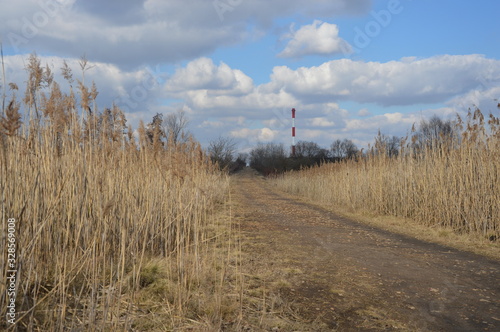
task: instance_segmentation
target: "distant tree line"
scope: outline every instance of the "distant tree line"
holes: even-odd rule
[[[220,169],[226,171],[230,173],[240,170],[246,166],[247,155],[241,152],[235,159],[235,156],[237,145],[233,138],[229,138],[220,136],[216,139],[210,142],[208,149],[208,153],[212,161],[218,165]]]
[[[283,144],[270,143],[266,144],[260,144],[250,152],[249,161],[251,167],[266,175],[275,174],[290,170],[294,170],[330,162],[339,162],[346,159],[355,159],[360,158],[367,154],[385,154],[391,158],[397,158],[409,138],[383,135],[380,130],[372,145],[365,151],[360,151],[354,142],[349,139],[338,139],[332,142],[329,149],[321,148],[317,143],[310,141],[299,141],[296,145],[295,157],[289,155]],[[436,115],[428,120],[422,120],[417,127],[412,128],[410,148],[415,153],[423,152],[426,148],[439,148],[442,144],[459,136],[457,126],[453,120],[443,120]]]
[[[348,159],[357,159],[370,154],[384,154],[391,158],[397,158],[404,148],[409,146],[412,153],[420,153],[428,149],[440,148],[443,144],[459,138],[459,131],[455,122],[451,120],[443,120],[436,115],[427,120],[422,120],[417,126],[413,126],[410,137],[387,136],[379,131],[373,142],[366,151],[360,151],[354,142],[349,139],[335,139],[328,148],[323,148],[313,141],[298,141],[295,150],[295,156],[291,156],[288,148],[279,143],[260,143],[247,154],[241,153],[236,156],[237,145],[233,138],[220,137],[210,142],[207,151],[213,162],[218,164],[220,168],[229,172],[234,172],[240,170],[248,164],[253,168],[265,175],[276,174],[291,170],[296,170],[330,162],[338,162]],[[410,138],[412,142],[407,142]]]

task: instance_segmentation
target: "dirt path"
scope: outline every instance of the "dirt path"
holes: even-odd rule
[[[265,180],[248,169],[232,177],[233,199],[236,203],[236,214],[240,221],[247,243],[242,250],[268,268],[277,271],[274,276],[283,279],[275,285],[280,295],[294,307],[302,318],[310,322],[321,322],[323,327],[318,330],[363,331],[394,330],[429,331],[500,331],[500,262],[381,230],[338,216],[317,206],[302,202],[277,190]]]

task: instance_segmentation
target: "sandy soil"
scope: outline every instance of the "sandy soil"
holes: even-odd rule
[[[235,205],[235,214],[240,223],[245,239],[241,250],[264,270],[274,271],[273,278],[281,279],[272,286],[297,314],[293,319],[309,322],[312,330],[367,331],[500,331],[500,262],[474,254],[388,232],[345,218],[281,192],[252,170],[247,169],[232,177],[232,194]]]

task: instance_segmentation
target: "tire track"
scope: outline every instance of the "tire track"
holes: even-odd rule
[[[290,277],[291,287],[280,290],[287,299],[294,302],[298,309],[311,320],[321,319],[333,330],[393,330],[444,331],[500,331],[500,263],[484,257],[382,230],[336,215],[317,206],[302,202],[280,192],[265,180],[248,169],[233,177],[233,195],[243,216],[242,227],[248,236],[256,234],[273,243],[274,249],[279,248],[283,261],[293,261],[296,267],[308,273]]]

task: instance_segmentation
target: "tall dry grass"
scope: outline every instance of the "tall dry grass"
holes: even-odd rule
[[[362,210],[383,215],[390,215],[409,218],[419,223],[433,227],[440,226],[449,227],[460,233],[475,233],[495,240],[500,234],[500,119],[492,115],[486,121],[480,110],[470,112],[465,122],[458,118],[456,131],[458,135],[451,137],[444,137],[417,145],[417,135],[403,139],[398,157],[389,157],[382,146],[378,146],[356,160],[347,160],[337,163],[331,163],[298,172],[289,172],[275,180],[277,186],[291,193],[307,196],[316,201],[354,211]]]
[[[90,91],[81,81],[78,91],[65,94],[35,58],[30,58],[29,77],[24,102],[17,102],[16,87],[12,87],[12,99],[2,116],[0,131],[0,183],[2,195],[2,230],[0,238],[0,248],[6,248],[6,219],[17,219],[17,272],[16,325],[11,325],[0,319],[0,329],[45,331],[66,330],[174,330],[193,326],[201,330],[217,329],[224,317],[237,309],[228,297],[226,286],[228,261],[233,250],[231,221],[218,215],[226,209],[229,182],[227,177],[216,169],[194,139],[177,144],[149,140],[144,132],[139,131],[139,144],[134,138],[130,126],[127,135],[125,115],[117,106],[99,113],[94,102],[97,92],[94,85]],[[0,316],[6,318],[6,250],[2,251],[0,266]],[[66,66],[64,75],[71,84],[73,75]],[[24,109],[25,119],[22,125],[20,108]]]

